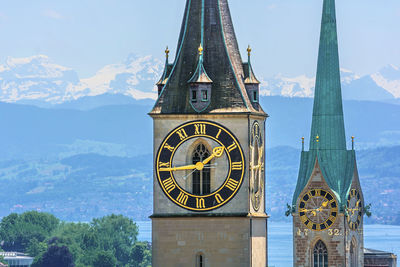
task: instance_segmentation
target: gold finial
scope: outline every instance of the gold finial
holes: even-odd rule
[[[355,137],[353,135],[352,138],[352,150],[354,150]]]
[[[316,137],[316,142],[319,143],[319,138],[320,138],[318,134]]]
[[[199,54],[200,56],[203,55],[203,48],[201,43],[198,49]]]
[[[304,143],[305,138],[304,137],[300,138],[302,139],[302,143]]]
[[[301,140],[302,138],[302,151],[304,151],[304,139],[306,138],[302,137]]]
[[[248,54],[249,58],[251,55],[252,50],[249,44],[247,50]]]
[[[165,52],[167,58],[168,58],[170,51],[167,45]]]

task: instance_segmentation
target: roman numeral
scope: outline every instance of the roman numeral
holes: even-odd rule
[[[236,143],[234,143],[228,147],[227,150],[230,152],[237,148],[237,147]]]
[[[241,170],[243,169],[243,165],[242,162],[232,162],[232,170]]]
[[[233,178],[229,178],[228,183],[227,181],[226,187],[230,189],[231,191],[235,191],[239,183],[240,182],[236,182],[238,181],[231,179]]]
[[[205,135],[206,133],[206,125],[204,124],[196,124],[194,125],[195,127],[195,135]]]
[[[179,130],[176,132],[178,135],[181,141],[182,141],[188,138],[188,136],[184,129],[180,129],[182,130]]]
[[[172,193],[170,192],[172,191],[177,187],[174,184],[173,180],[171,177],[163,181],[162,182],[165,189],[168,193]]]
[[[216,136],[217,139],[219,139],[219,137],[222,132],[222,131],[220,128]]]
[[[188,200],[188,195],[187,195],[182,192],[180,192],[176,200],[181,204],[186,205],[186,204]]]
[[[173,152],[175,148],[176,147],[173,147],[167,144],[167,143],[164,145],[164,149],[167,149],[171,152]]]
[[[321,196],[321,190],[319,189],[317,189],[315,190],[317,198],[319,196]]]
[[[220,194],[216,194],[215,197],[215,198],[218,203],[219,204],[223,202],[224,200],[221,196]]]
[[[205,207],[205,200],[202,198],[196,198],[196,207],[199,209],[204,209]]]
[[[165,163],[163,162],[159,162],[159,168],[170,168],[170,162]]]

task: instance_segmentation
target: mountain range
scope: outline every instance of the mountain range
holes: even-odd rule
[[[153,210],[148,201],[152,194],[152,120],[147,114],[151,110],[155,98],[154,83],[159,77],[163,64],[155,58],[131,55],[123,63],[106,66],[91,78],[83,79],[72,69],[55,64],[46,56],[16,59],[10,58],[0,68],[0,180],[8,189],[0,191],[0,217],[11,213],[35,209],[50,212],[65,220],[76,221],[86,221],[112,213],[120,213],[141,220],[147,219]],[[400,159],[400,105],[399,92],[400,70],[394,66],[389,66],[374,74],[360,77],[349,71],[342,70],[342,79],[346,128],[349,149],[351,145],[351,135],[355,136],[359,171],[367,201],[373,204],[373,217],[367,221],[373,223],[400,224],[399,200],[396,196],[400,193],[399,173]],[[286,203],[290,203],[297,176],[302,135],[308,142],[311,124],[313,85],[316,79],[303,76],[291,78],[278,75],[272,79],[263,79],[261,104],[269,115],[267,122],[267,200],[268,212],[274,220],[285,220],[284,214]]]
[[[107,94],[122,94],[137,100],[146,99],[156,99],[157,95],[154,84],[159,78],[163,70],[163,65],[162,61],[152,56],[140,56],[131,54],[121,63],[106,65],[93,76],[86,78],[80,78],[77,72],[70,68],[56,64],[47,56],[41,55],[24,58],[8,58],[4,64],[0,65],[0,101],[12,103],[27,103],[42,106],[49,106],[73,101],[83,97]],[[350,100],[390,101],[397,104],[400,97],[400,69],[394,65],[388,65],[376,73],[370,75],[360,76],[349,70],[341,69],[343,92],[343,99]],[[261,82],[261,95],[268,96],[303,97],[309,98],[313,96],[315,81],[315,77],[309,77],[302,75],[295,77],[290,77],[280,74],[268,78],[258,73]]]

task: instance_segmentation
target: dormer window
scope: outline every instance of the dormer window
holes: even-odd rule
[[[197,102],[197,91],[195,90],[191,90],[191,101],[193,102]]]
[[[253,91],[253,102],[258,102],[258,95],[257,91]]]
[[[202,95],[202,101],[208,101],[208,91],[207,90],[203,90],[201,91]]]
[[[206,72],[203,63],[203,48],[201,44],[198,49],[199,53],[199,59],[197,67],[191,79],[188,81],[191,98],[190,104],[195,111],[199,113],[204,111],[209,105],[211,101],[211,95],[212,81]]]

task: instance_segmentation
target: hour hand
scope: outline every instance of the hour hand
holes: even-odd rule
[[[197,166],[195,165],[187,165],[185,166],[174,167],[168,168],[159,168],[159,171],[174,171],[189,170],[193,170],[197,168]]]
[[[203,161],[202,164],[205,165],[209,163],[212,159],[216,157],[218,158],[222,156],[224,151],[224,147],[220,146],[222,147],[215,147],[213,150],[212,155]]]

